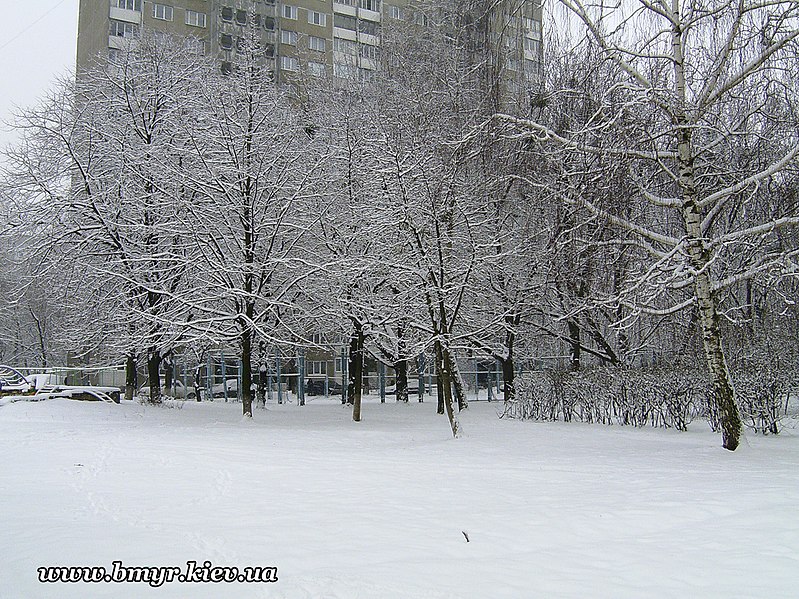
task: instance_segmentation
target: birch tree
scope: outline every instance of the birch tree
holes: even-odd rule
[[[600,57],[610,84],[593,98],[594,108],[580,126],[560,132],[544,121],[499,114],[494,119],[511,138],[537,141],[563,169],[561,184],[552,190],[565,202],[579,206],[632,239],[643,256],[610,302],[627,306],[632,314],[669,315],[691,306],[695,307],[724,448],[735,451],[742,435],[742,424],[724,350],[720,296],[732,286],[769,273],[790,276],[796,271],[797,246],[785,244],[783,233],[799,226],[796,208],[775,199],[772,210],[753,219],[761,191],[795,177],[798,156],[795,86],[799,7],[795,2],[703,1],[662,0],[620,3],[614,6],[577,0],[560,0],[561,9],[585,33],[582,43]],[[636,221],[612,202],[602,201],[595,190],[603,185],[603,169],[593,169],[586,184],[586,171],[569,166],[576,154],[599,156],[625,162],[626,175],[634,190]],[[729,162],[736,148],[771,139],[767,160]],[[732,217],[746,212],[746,219]]]

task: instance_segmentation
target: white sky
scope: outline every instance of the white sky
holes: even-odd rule
[[[14,136],[5,123],[13,118],[15,107],[28,107],[34,105],[52,85],[57,76],[71,74],[74,70],[76,47],[78,0],[0,0],[0,6],[3,10],[0,19],[0,101],[0,148],[14,141]]]

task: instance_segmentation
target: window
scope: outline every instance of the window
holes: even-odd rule
[[[307,364],[307,374],[312,375],[323,375],[327,373],[327,361],[309,361]]]
[[[395,6],[389,6],[389,16],[394,19],[399,20],[404,18],[403,12],[401,7]]]
[[[360,56],[366,58],[374,60],[378,59],[378,50],[377,46],[370,45],[366,44],[359,44],[358,48]]]
[[[193,54],[200,55],[205,55],[206,51],[205,41],[195,38],[188,38],[186,41],[186,47],[189,52]]]
[[[260,27],[262,22],[262,17],[259,13],[255,13],[251,15],[251,22],[253,27]]]
[[[233,36],[229,34],[222,34],[220,41],[220,47],[225,50],[231,50],[233,47]]]
[[[542,40],[541,22],[537,20],[531,18],[525,17],[523,20],[523,25],[524,29],[528,36],[532,37],[533,39]]]
[[[154,19],[169,21],[173,21],[173,7],[169,5],[157,4],[159,3],[153,3],[153,8],[152,15]]]
[[[190,26],[201,27],[206,27],[207,18],[205,13],[198,12],[186,9],[186,13],[185,24]]]
[[[275,27],[275,21],[274,17],[267,16],[264,20],[264,29],[268,30],[269,31],[274,31]]]
[[[138,30],[137,25],[127,22],[114,20],[110,20],[110,27],[109,36],[129,38],[137,35]]]
[[[247,25],[247,12],[243,10],[237,10],[236,13],[236,22],[238,25],[245,26]]]
[[[282,56],[281,58],[280,65],[282,70],[291,71],[299,71],[299,62],[296,57]]]
[[[289,5],[283,5],[283,17],[289,19],[296,20],[298,17],[298,11],[297,7]]]
[[[228,7],[221,7],[221,17],[222,21],[227,22],[232,22],[234,13],[232,8]]]
[[[358,68],[354,65],[334,62],[333,67],[333,72],[334,76],[341,78],[354,79],[358,79]]]
[[[315,77],[325,77],[327,69],[325,64],[313,61],[309,61],[307,64],[307,67],[310,74]]]
[[[309,10],[308,13],[308,23],[321,26],[326,26],[326,14],[320,12]]]
[[[314,36],[309,36],[308,41],[308,46],[310,50],[324,52],[326,49],[326,39]]]
[[[541,47],[541,43],[538,39],[524,38],[524,46],[525,50],[534,54],[539,54]]]
[[[380,11],[380,0],[359,0],[359,7],[362,9],[374,11]]]
[[[341,28],[348,29],[354,31],[357,29],[357,18],[348,15],[336,14],[334,16],[334,25]]]
[[[298,38],[298,33],[294,31],[285,30],[281,30],[281,43],[289,45],[296,46]]]
[[[358,23],[358,31],[362,33],[376,36],[379,35],[379,24],[375,22],[364,20],[360,20]]]
[[[117,8],[136,11],[141,12],[141,0],[111,0],[111,4],[110,4],[112,8]]]
[[[334,50],[341,53],[354,55],[357,54],[357,43],[353,41],[340,38],[335,38],[334,43]]]
[[[529,79],[533,79],[539,77],[541,73],[541,63],[536,60],[524,59],[524,65],[525,73]]]
[[[232,73],[233,67],[232,69],[232,64],[229,62],[222,62],[220,67],[222,75],[229,75]]]

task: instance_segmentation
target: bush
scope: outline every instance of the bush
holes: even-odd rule
[[[505,403],[503,416],[525,420],[578,422],[671,428],[684,431],[696,417],[705,417],[713,430],[718,430],[718,419],[711,401],[713,390],[707,375],[695,368],[635,369],[604,367],[577,372],[547,370],[525,373],[516,378],[516,399]],[[778,434],[782,417],[787,413],[792,389],[799,389],[799,378],[794,371],[761,366],[755,369],[744,369],[733,373],[733,380],[745,425],[757,433]]]

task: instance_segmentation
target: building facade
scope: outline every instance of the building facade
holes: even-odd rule
[[[504,84],[512,89],[535,87],[541,71],[542,41],[540,0],[159,0],[79,0],[77,72],[125,47],[124,43],[144,29],[168,32],[185,37],[199,52],[218,57],[222,69],[229,69],[245,38],[256,36],[265,50],[269,70],[278,82],[303,75],[318,76],[329,74],[344,78],[366,78],[379,67],[381,30],[394,24],[408,23],[422,27],[439,26],[436,17],[444,3],[452,3],[462,15],[463,29],[472,31],[471,47],[478,53],[488,51],[494,70],[501,71]]]

